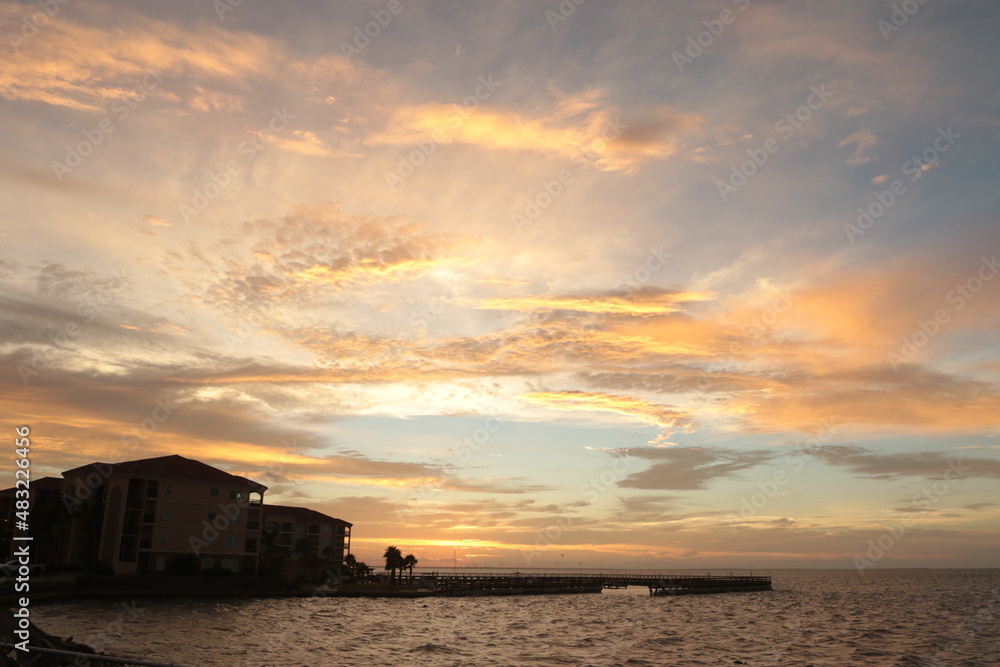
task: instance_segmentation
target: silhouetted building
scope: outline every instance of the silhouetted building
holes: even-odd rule
[[[27,507],[31,537],[31,562],[53,567],[59,563],[61,538],[69,518],[62,501],[63,479],[52,477],[45,477],[31,481],[28,488]],[[17,497],[17,487],[0,491],[0,545],[0,556],[4,562],[13,558],[14,542],[12,537],[16,534],[26,534],[16,528],[18,522],[17,513],[24,510],[25,505],[18,505],[17,501],[26,499]]]
[[[182,573],[222,568],[234,572],[253,572],[256,568],[265,486],[194,460],[172,455],[115,464],[94,463],[64,472],[66,504],[73,512],[64,564],[86,566],[91,558],[113,574]]]
[[[252,574],[268,570],[260,567],[262,551],[268,557],[283,556],[287,575],[306,574],[306,568],[324,564],[339,566],[350,549],[351,523],[306,508],[263,505],[266,486],[178,454],[118,463],[93,463],[63,472],[63,479],[48,477],[31,482],[29,496],[33,562],[43,563],[49,568],[115,574],[194,574],[202,571],[221,570]],[[17,521],[16,487],[0,491],[0,554],[10,558]],[[265,520],[275,531],[264,545],[262,541]]]
[[[307,575],[312,568],[310,564],[319,559],[335,569],[341,566],[346,555],[350,553],[351,523],[307,508],[276,505],[267,505],[264,509],[265,531],[272,533],[274,542],[271,550],[287,553],[284,565],[286,576],[293,578],[299,574]]]

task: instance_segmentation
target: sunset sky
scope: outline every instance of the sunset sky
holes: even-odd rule
[[[0,343],[3,422],[12,450],[15,425],[30,425],[35,478],[86,464],[180,453],[268,485],[265,501],[308,506],[354,523],[354,553],[374,565],[388,543],[435,565],[638,567],[855,567],[859,556],[875,567],[997,567],[1000,550],[1000,86],[1000,5],[982,2],[657,1],[237,2],[112,3],[52,0],[0,4]],[[3,474],[13,485],[13,452]]]

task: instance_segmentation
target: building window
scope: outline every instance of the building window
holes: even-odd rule
[[[214,558],[203,558],[201,561],[201,569],[204,570],[211,569],[214,564]]]
[[[221,559],[221,567],[235,573],[238,571],[239,563],[239,559]]]
[[[162,520],[170,520],[172,513],[172,508],[169,506],[164,506],[162,512]]]
[[[324,533],[330,533],[331,531],[331,525],[329,524],[323,524],[321,528],[321,532]]]
[[[166,561],[166,557],[156,557],[155,566],[155,571],[161,572],[165,570]]]
[[[217,516],[217,512],[213,511],[209,511],[207,514],[207,519],[210,521],[214,520]]]
[[[227,536],[224,540],[224,546],[228,548],[239,548],[239,537],[233,536]]]
[[[173,483],[171,482],[167,482],[166,485],[166,491],[165,491],[167,495],[172,495],[173,491]]]
[[[169,533],[166,531],[162,531],[160,534],[159,540],[159,544],[162,545],[166,545],[168,542],[169,537]]]
[[[330,545],[331,541],[329,537],[321,537],[321,546],[328,546]]]
[[[242,525],[242,515],[238,513],[231,517],[231,522],[230,520],[231,525]]]
[[[230,490],[230,500],[240,501],[244,500],[245,496],[244,492],[235,490]]]
[[[305,530],[305,526],[302,524],[296,523],[294,528],[296,532],[302,532]]]
[[[219,488],[215,487],[211,487],[213,488],[210,488],[210,496],[214,497],[218,497],[219,495]]]

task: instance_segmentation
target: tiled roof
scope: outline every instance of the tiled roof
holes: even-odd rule
[[[109,465],[113,470],[110,475],[126,475],[208,482],[237,486],[249,487],[252,491],[264,491],[268,487],[243,477],[237,476],[195,460],[176,455],[171,455],[114,464],[94,463],[63,472],[63,476],[95,470],[107,472]]]
[[[338,523],[350,526],[354,526],[349,522],[335,518],[314,510],[306,508],[289,506],[264,504],[263,509],[264,517],[264,521],[273,520],[280,517],[288,517],[306,524],[311,523]]]

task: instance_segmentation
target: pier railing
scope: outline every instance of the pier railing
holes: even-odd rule
[[[424,573],[412,579],[415,587],[434,591],[441,595],[464,594],[512,594],[536,592],[596,592],[608,588],[625,588],[629,586],[647,586],[651,594],[680,594],[684,593],[771,590],[771,577],[764,575],[681,575],[610,573],[587,574],[453,573]]]

